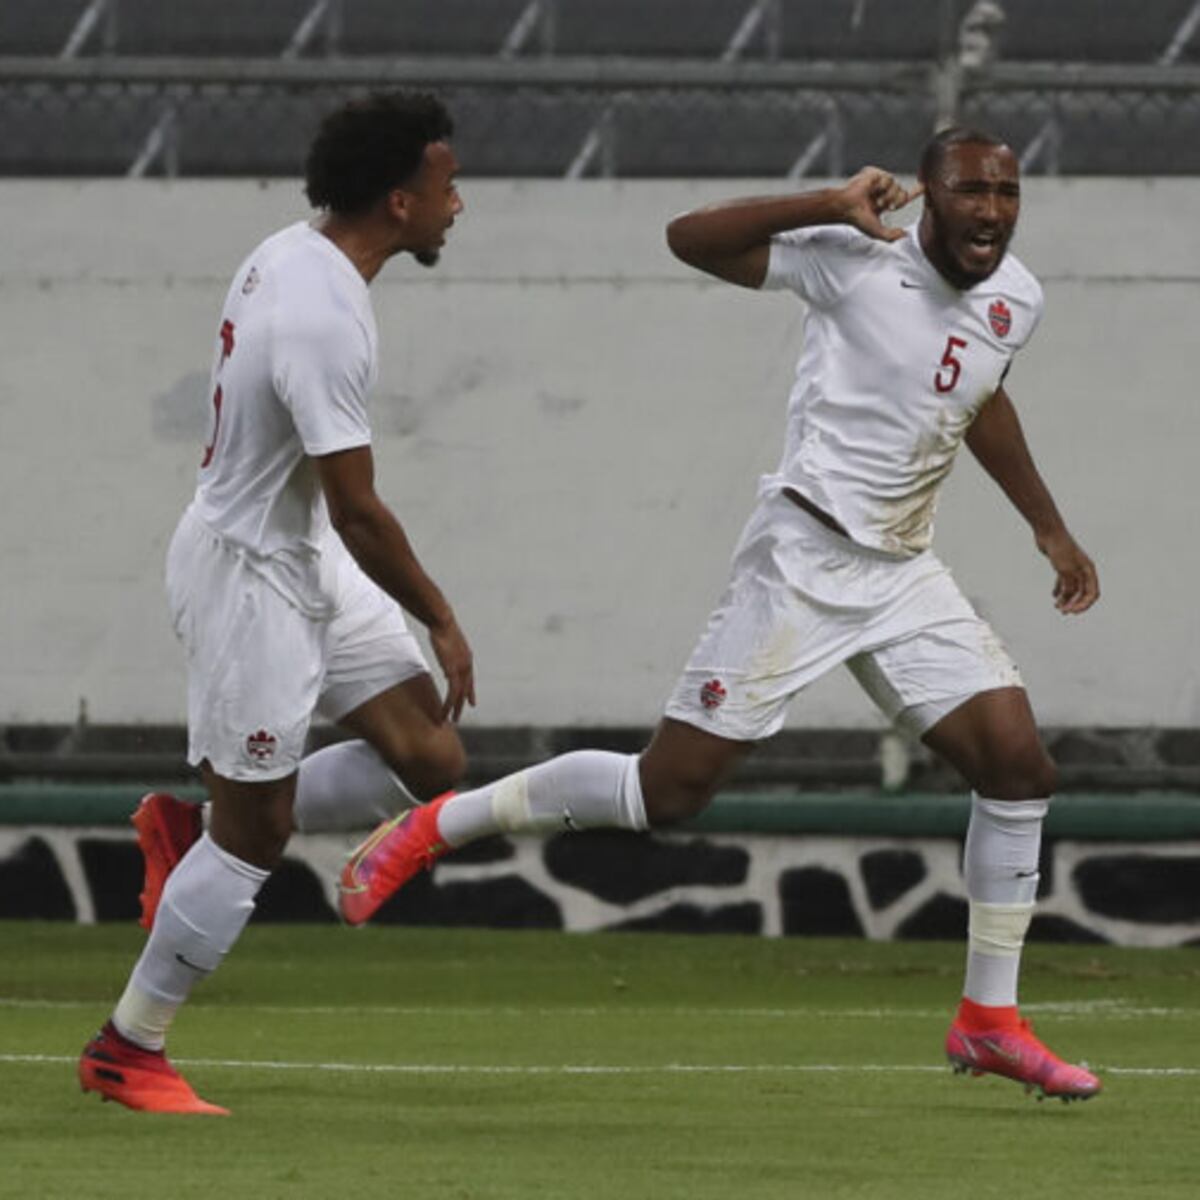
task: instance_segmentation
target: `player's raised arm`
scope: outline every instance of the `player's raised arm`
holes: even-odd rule
[[[1100,596],[1096,566],[1070,533],[1032,458],[1016,410],[1002,386],[981,409],[968,430],[965,439],[972,453],[1030,525],[1038,547],[1051,563],[1056,575],[1053,596],[1056,607],[1064,613],[1081,613],[1091,607]]]
[[[872,237],[890,241],[903,237],[903,231],[883,225],[882,214],[900,209],[921,193],[921,186],[908,191],[892,175],[875,167],[864,168],[843,186],[789,196],[740,199],[704,207],[675,217],[667,226],[667,244],[679,260],[729,282],[751,288],[761,287],[767,272],[772,236],[791,229],[826,224],[850,224]]]

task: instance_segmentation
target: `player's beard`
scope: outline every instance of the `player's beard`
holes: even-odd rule
[[[440,258],[440,250],[435,248],[431,248],[412,252],[414,257],[418,263],[427,268],[433,268],[438,262]]]
[[[994,274],[1004,259],[1013,232],[1011,228],[1002,234],[998,246],[998,251],[987,266],[966,260],[956,251],[956,243],[963,241],[962,227],[956,228],[953,220],[944,217],[934,202],[929,207],[933,228],[933,237],[945,265],[950,268],[955,277],[950,280],[958,288],[969,288],[983,282]]]

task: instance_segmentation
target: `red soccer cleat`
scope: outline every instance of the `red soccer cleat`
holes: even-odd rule
[[[441,839],[437,825],[437,817],[441,807],[455,793],[447,792],[428,803],[409,810],[379,826],[351,855],[339,878],[339,910],[344,921],[354,927],[366,922],[390,896],[422,869],[430,869],[435,861],[451,847]]]
[[[1088,1099],[1103,1090],[1100,1080],[1084,1067],[1070,1064],[1057,1057],[1035,1036],[1028,1021],[1018,1020],[1013,1024],[990,1029],[968,1028],[960,1013],[952,1023],[946,1038],[946,1052],[956,1074],[969,1071],[974,1075],[993,1073],[1024,1084],[1027,1092],[1037,1090],[1039,1100],[1048,1097],[1061,1098],[1064,1102]]]
[[[84,1048],[78,1064],[78,1074],[82,1091],[97,1091],[104,1100],[115,1101],[131,1109],[149,1112],[186,1114],[229,1115],[229,1110],[202,1100],[170,1064],[162,1051],[149,1051],[135,1045],[120,1035],[109,1020]]]
[[[199,805],[184,802],[166,793],[152,793],[143,797],[131,818],[137,833],[137,841],[144,858],[144,886],[139,898],[143,910],[138,924],[148,931],[152,928],[156,912],[167,877],[194,842],[200,838],[203,827]]]

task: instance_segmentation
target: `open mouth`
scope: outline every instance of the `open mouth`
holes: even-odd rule
[[[963,239],[964,259],[974,264],[991,264],[1003,250],[1005,240],[1000,229],[976,229]]]

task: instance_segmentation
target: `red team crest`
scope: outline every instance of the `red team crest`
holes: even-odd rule
[[[264,729],[260,730],[248,736],[246,743],[247,752],[250,757],[260,762],[264,762],[268,760],[274,755],[276,747],[276,737]]]
[[[718,678],[705,683],[700,690],[700,702],[706,710],[715,710],[725,701],[727,694],[726,690]]]
[[[1011,311],[1002,299],[996,299],[991,304],[988,311],[989,322],[994,333],[1001,338],[1006,337],[1011,330],[1012,316]]]

